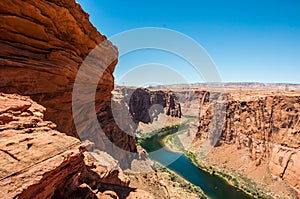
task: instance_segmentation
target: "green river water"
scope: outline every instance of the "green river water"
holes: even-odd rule
[[[142,141],[141,146],[149,153],[149,157],[153,160],[158,162],[164,165],[168,168],[172,170],[193,184],[200,187],[207,196],[212,199],[248,199],[253,198],[247,194],[233,186],[229,184],[222,178],[216,175],[211,174],[199,168],[188,158],[182,153],[175,152],[164,146],[163,139],[167,134],[161,135],[157,134],[149,138]]]

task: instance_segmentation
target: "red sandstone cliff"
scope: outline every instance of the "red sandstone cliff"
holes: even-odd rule
[[[107,151],[122,163],[128,164],[126,159],[131,157],[129,152],[136,152],[135,138],[118,127],[113,118],[111,103],[111,92],[113,88],[113,78],[112,74],[118,58],[118,51],[106,38],[98,32],[89,21],[88,16],[74,0],[5,0],[0,2],[0,48],[0,92],[13,93],[30,96],[34,101],[25,96],[0,94],[0,154],[3,167],[0,170],[0,198],[154,198],[153,195],[133,187],[128,187],[129,180],[121,173],[118,163],[109,155],[102,151],[93,154],[97,159],[84,152],[93,145],[81,144],[77,138],[97,138],[95,145],[98,149]],[[84,71],[86,76],[94,78],[98,71],[104,70],[103,76],[101,76],[96,87],[95,99],[88,99],[95,102],[94,110],[86,109],[86,104],[78,105],[77,114],[80,128],[84,128],[84,133],[80,134],[75,128],[72,113],[72,95],[75,79],[78,71],[83,62],[92,51],[94,56],[89,56],[93,71]],[[97,118],[100,122],[101,131],[89,123],[82,125],[85,121],[89,121],[96,108]],[[79,96],[89,96],[95,91],[83,90]],[[89,86],[90,78],[83,85]],[[168,195],[159,195],[165,199]],[[93,50],[100,43],[100,48]]]
[[[284,93],[256,92],[247,91],[243,92],[230,92],[226,94],[227,98],[223,108],[215,105],[219,103],[213,99],[212,95],[218,95],[218,93],[203,92],[199,97],[200,101],[200,120],[195,142],[201,142],[207,138],[212,138],[214,131],[222,131],[215,148],[225,149],[231,145],[235,146],[237,151],[245,149],[246,153],[239,157],[233,157],[232,160],[237,158],[248,164],[247,156],[256,163],[254,167],[258,167],[262,163],[266,164],[271,174],[287,182],[298,194],[298,198],[300,195],[300,164],[299,160],[300,150],[300,127],[299,123],[300,117],[300,95],[296,93]],[[225,117],[220,117],[219,121],[215,123],[211,122],[214,116],[223,113]],[[230,154],[227,159],[225,162],[230,161]]]
[[[126,140],[120,138],[127,135],[120,130],[114,122],[110,112],[110,102],[114,80],[112,75],[118,58],[118,49],[108,41],[105,36],[101,35],[89,21],[89,17],[74,0],[28,0],[24,1],[18,0],[5,0],[0,2],[0,45],[1,49],[0,56],[0,91],[6,93],[16,93],[29,96],[35,101],[46,107],[45,118],[57,124],[57,130],[66,134],[83,139],[98,139],[92,140],[100,150],[106,150],[113,155],[119,154],[117,158],[121,161],[127,157],[113,150],[107,150],[112,147],[101,144],[101,140],[109,140],[109,144],[123,151],[136,151],[135,138],[129,135]],[[83,86],[78,97],[87,96],[93,96],[91,92],[95,92],[95,99],[89,99],[86,104],[77,104],[77,127],[80,131],[76,131],[74,124],[72,112],[72,93],[75,80],[79,68],[88,55],[98,44],[97,50],[93,52],[93,56],[89,56],[90,71],[86,70]],[[107,112],[107,117],[101,120],[103,132],[96,128],[96,124],[90,123],[92,116],[96,115],[95,110],[99,113]],[[94,90],[89,89],[90,82],[99,71],[104,71],[98,82],[98,84]],[[86,108],[93,100],[95,104],[95,109]],[[117,129],[111,135],[111,128]]]
[[[5,0],[0,2],[0,18],[1,22],[0,27],[0,45],[1,49],[0,56],[0,91],[7,93],[17,93],[30,96],[34,100],[46,107],[45,118],[56,123],[58,130],[69,135],[78,136],[73,126],[72,111],[71,107],[72,103],[72,94],[73,84],[79,67],[88,54],[93,49],[100,43],[105,41],[109,44],[103,53],[102,58],[99,54],[99,62],[110,57],[114,58],[114,62],[106,69],[107,73],[105,73],[99,82],[96,95],[96,110],[99,111],[106,101],[110,99],[110,93],[113,88],[113,78],[112,73],[117,62],[118,53],[116,47],[106,41],[106,36],[101,35],[89,21],[88,16],[74,0],[28,0],[24,1],[18,0]],[[100,64],[99,67],[105,67]]]

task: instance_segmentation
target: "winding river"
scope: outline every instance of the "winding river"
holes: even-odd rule
[[[252,198],[252,197],[240,190],[233,186],[229,184],[223,179],[215,175],[211,175],[211,174],[207,172],[202,170],[193,164],[191,160],[182,153],[175,152],[171,150],[164,146],[163,139],[166,135],[161,135],[157,134],[145,140],[140,145],[149,153],[149,157],[153,160],[158,162],[164,165],[168,168],[172,170],[193,184],[200,187],[207,196],[212,199],[248,199]]]

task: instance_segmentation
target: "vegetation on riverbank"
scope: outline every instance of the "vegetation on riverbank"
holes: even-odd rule
[[[184,133],[186,132],[186,128],[185,128],[182,130],[177,132],[175,136],[175,134],[171,134],[167,135],[163,138],[162,137],[162,142],[170,148],[170,149],[175,150],[180,152],[185,151],[184,147],[180,140],[178,136],[179,134]]]
[[[146,134],[140,134],[137,139],[138,145],[142,143],[147,139],[151,138],[153,136],[162,136],[162,143],[169,147],[171,149],[182,152],[198,167],[212,175],[215,175],[223,179],[233,186],[241,190],[255,198],[260,198],[267,199],[272,198],[268,192],[264,190],[258,188],[258,186],[252,181],[241,175],[242,174],[236,175],[230,175],[227,173],[225,173],[219,169],[211,166],[207,166],[199,162],[197,156],[192,152],[185,149],[179,139],[177,135],[186,132],[187,128],[187,124],[190,118],[184,124],[165,127],[151,132]]]
[[[201,164],[198,160],[197,156],[193,153],[189,151],[182,151],[185,155],[187,157],[198,167],[205,171],[210,173],[212,175],[216,175],[225,180],[230,184],[237,188],[254,197],[254,198],[265,199],[271,199],[270,193],[269,193],[265,190],[260,189],[258,188],[256,183],[251,180],[240,174],[239,174],[237,178],[230,175],[219,170],[218,169],[211,166],[208,167],[203,164]],[[176,149],[180,150],[180,147]],[[170,135],[173,136],[175,135]],[[173,138],[168,138],[171,139]]]
[[[178,132],[179,128],[182,128],[183,126],[179,124],[176,124],[176,125],[164,127],[159,129],[157,129],[149,133],[141,134],[137,134],[137,144],[140,145],[147,139],[148,139],[156,135],[170,135],[175,133]],[[184,123],[183,125],[185,125]]]
[[[192,153],[191,151],[185,150],[180,141],[178,138],[178,134],[182,133],[186,131],[186,129],[184,130],[175,134],[169,134],[162,138],[162,142],[171,149],[182,152],[198,167],[212,175],[215,175],[223,179],[233,186],[250,195],[255,198],[265,199],[269,199],[272,198],[270,193],[265,190],[258,188],[257,184],[251,180],[240,174],[235,176],[231,175],[211,166],[206,166],[206,165],[199,162],[197,157],[196,154]]]
[[[156,162],[155,161],[153,168],[159,172],[165,173],[169,178],[168,182],[172,183],[172,186],[175,187],[179,187],[185,191],[189,193],[195,194],[199,199],[206,199],[207,197],[203,192],[201,188],[187,181],[179,175],[167,168],[161,165],[160,163]]]
[[[164,136],[163,139],[169,140],[167,139],[172,139],[174,134],[176,133],[177,134],[183,133],[187,130],[188,126],[187,125],[193,121],[194,121],[198,118],[195,116],[182,116],[182,121],[180,124],[176,124],[171,126],[167,126],[162,128],[157,129],[151,132],[142,134],[138,134],[136,135],[137,139],[137,144],[139,145],[147,139],[148,139],[156,135]],[[180,147],[180,145],[182,146],[179,140],[177,147]],[[164,143],[168,143],[164,140],[163,141]],[[183,148],[182,149],[183,151]]]

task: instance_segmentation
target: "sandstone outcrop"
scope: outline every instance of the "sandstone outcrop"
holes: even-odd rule
[[[269,165],[270,172],[274,175],[288,182],[293,189],[294,189],[298,196],[299,199],[300,197],[300,177],[299,179],[300,173],[300,148],[296,149],[279,145],[273,145]]]
[[[79,4],[72,0],[30,0],[26,1],[16,0],[5,0],[0,2],[0,11],[1,15],[0,44],[1,49],[0,56],[0,91],[6,93],[16,93],[29,96],[35,101],[46,107],[45,119],[52,121],[57,124],[57,129],[61,132],[77,137],[78,136],[73,124],[72,109],[72,92],[73,86],[78,69],[87,56],[98,44],[105,43],[99,50],[96,55],[95,61],[97,65],[105,71],[98,84],[95,100],[96,111],[99,111],[106,101],[110,100],[110,93],[113,88],[113,78],[112,74],[117,61],[118,52],[116,48],[107,40],[105,36],[101,35],[89,21],[88,14],[83,11]],[[106,60],[111,60],[108,66]]]
[[[67,178],[71,176],[75,173],[80,173],[84,165],[82,153],[85,147],[80,145],[80,140],[66,135],[54,130],[56,125],[54,123],[42,120],[46,109],[26,97],[15,95],[0,94],[0,137],[1,141],[0,152],[1,159],[0,178],[1,189],[0,194],[0,198],[13,198],[17,196],[20,198],[31,198],[35,197],[42,198],[47,198],[51,197],[57,188],[62,187]]]
[[[43,120],[46,109],[29,98],[24,96],[0,93],[0,160],[1,164],[0,173],[0,198],[97,198],[153,198],[151,194],[140,189],[129,187],[129,178],[120,170],[118,162],[105,152],[99,151],[92,153],[85,152],[94,144],[87,142],[81,143],[78,139],[59,132],[53,129],[57,126],[53,122]]]
[[[46,107],[45,119],[52,121],[57,125],[57,130],[82,140],[88,139],[95,143],[95,147],[108,152],[119,160],[125,162],[126,156],[121,155],[118,151],[125,151],[136,152],[135,138],[125,135],[118,127],[112,117],[110,105],[111,94],[114,84],[113,72],[118,59],[118,49],[108,41],[105,36],[101,35],[89,21],[89,17],[74,0],[43,0],[39,1],[33,0],[24,1],[18,0],[11,1],[1,1],[0,6],[1,19],[0,42],[1,49],[0,56],[0,91],[6,93],[16,93],[29,96],[40,104]],[[100,128],[97,120],[95,120],[97,112],[102,123]]]

